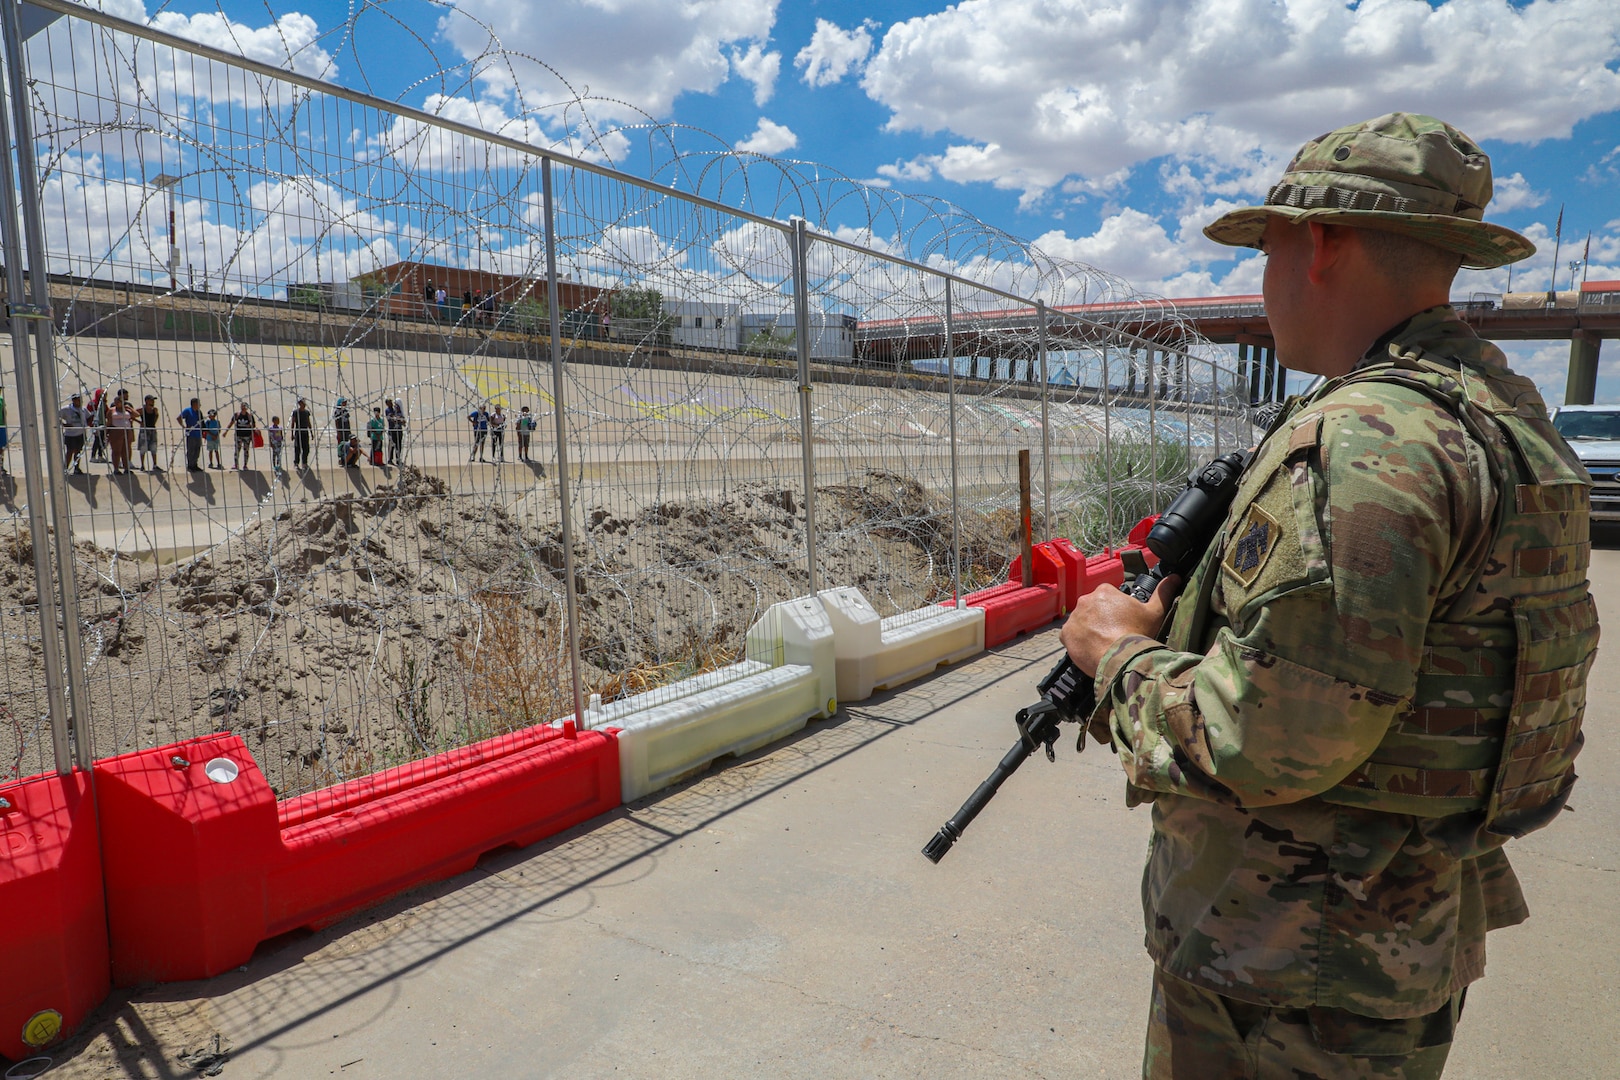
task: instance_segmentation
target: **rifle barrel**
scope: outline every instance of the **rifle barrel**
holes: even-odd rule
[[[967,827],[995,795],[1003,782],[1015,772],[1032,753],[1032,748],[1021,738],[1007,753],[989,776],[983,781],[952,818],[945,823],[921,852],[936,865],[961,836]]]

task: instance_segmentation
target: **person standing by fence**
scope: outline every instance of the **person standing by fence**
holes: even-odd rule
[[[291,415],[291,424],[293,443],[293,468],[307,469],[309,465],[309,458],[312,434],[312,415],[304,398],[299,398]]]
[[[59,410],[59,419],[62,433],[64,457],[64,469],[70,469],[73,475],[83,475],[80,460],[85,445],[87,428],[90,422],[90,416],[83,404],[83,394],[77,393],[71,396],[70,403]]]
[[[403,465],[403,440],[406,422],[402,399],[388,399],[385,411],[389,443],[388,464]]]
[[[221,433],[222,427],[217,415],[217,410],[210,408],[207,412],[207,417],[202,426],[207,445],[209,461],[209,467],[223,470],[221,450]]]
[[[381,466],[383,462],[383,446],[386,428],[386,422],[383,416],[381,407],[374,407],[372,417],[366,424],[370,445],[371,463],[375,466]]]
[[[535,428],[535,419],[531,413],[529,406],[523,406],[515,424],[518,441],[518,452],[519,460],[526,462],[531,461],[530,450],[532,434]]]
[[[339,464],[344,463],[352,433],[351,418],[346,397],[339,397],[335,404],[333,412],[333,421],[336,432],[336,438],[338,450]]]
[[[469,414],[473,440],[472,449],[469,456],[469,462],[475,458],[480,461],[484,461],[483,452],[489,428],[490,418],[487,409],[482,406],[475,406]]]
[[[200,459],[203,442],[203,427],[204,419],[200,405],[200,399],[195,397],[190,400],[189,406],[178,414],[177,419],[183,428],[186,454],[186,468],[188,472],[201,471]]]
[[[90,437],[90,446],[89,459],[93,462],[102,462],[107,460],[106,432],[106,418],[107,390],[99,386],[91,394],[85,407]]]
[[[279,474],[283,472],[283,450],[285,433],[280,420],[279,416],[272,416],[270,425],[266,432],[272,458],[272,468],[275,473]]]
[[[504,462],[504,437],[507,421],[507,417],[501,405],[497,403],[493,411],[489,416],[491,456],[494,461]]]
[[[114,399],[106,414],[107,438],[112,475],[127,474],[130,470],[130,454],[135,418],[134,412],[122,396]]]
[[[250,411],[247,401],[239,402],[239,409],[232,419],[232,425],[234,436],[233,459],[233,470],[249,468],[251,464],[251,453],[258,430],[257,420]]]
[[[147,394],[143,400],[143,404],[137,414],[139,423],[137,450],[138,467],[144,470],[148,468],[146,463],[149,455],[151,460],[150,472],[162,472],[158,463],[157,430],[160,414],[155,395]]]
[[[0,386],[0,475],[4,475],[7,471],[5,463],[6,452],[9,441],[9,434],[7,426],[6,404],[3,386]]]

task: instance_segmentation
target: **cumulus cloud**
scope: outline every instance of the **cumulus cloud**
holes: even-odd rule
[[[878,25],[870,19],[847,31],[828,20],[818,18],[810,42],[795,56],[794,65],[803,70],[802,78],[808,86],[817,87],[835,84],[863,65],[871,52],[873,43],[871,31]]]
[[[736,144],[735,148],[739,151],[769,155],[779,154],[796,146],[798,142],[797,135],[786,126],[776,123],[762,116],[754,133]]]
[[[1532,190],[1529,183],[1522,174],[1516,172],[1507,177],[1496,177],[1493,184],[1494,192],[1489,208],[1493,214],[1528,208],[1533,209],[1545,203],[1547,199],[1547,194]]]
[[[890,129],[949,134],[956,142],[942,156],[940,175],[967,180],[1015,177],[1019,186],[1050,186],[1070,176],[1098,178],[1163,156],[1194,161],[1205,180],[1234,185],[1223,195],[1249,192],[1305,139],[1339,123],[1398,109],[1438,114],[1474,136],[1529,143],[1569,135],[1576,121],[1620,107],[1620,6],[1609,0],[1448,0],[1435,6],[1416,0],[1353,4],[1301,0],[1261,3],[1236,0],[1065,0],[967,0],[952,7],[891,26],[865,67],[861,86],[890,110]]]
[[[221,12],[205,12],[188,16],[174,11],[161,11],[146,22],[155,29],[262,62],[290,69],[309,76],[331,78],[336,74],[330,54],[318,47],[319,29],[314,18],[294,11],[281,16],[270,26],[254,27],[235,22]]]
[[[775,51],[766,51],[764,45],[758,42],[752,42],[745,51],[732,51],[731,56],[731,66],[736,73],[754,85],[754,100],[756,105],[763,106],[773,95],[780,68],[781,54]]]
[[[933,179],[940,158],[936,155],[924,155],[909,161],[904,161],[877,166],[879,176],[891,181],[899,181],[905,183],[924,183]]]
[[[588,94],[591,114],[601,120],[634,120],[638,109],[660,118],[669,116],[676,98],[684,92],[712,93],[734,72],[754,83],[756,97],[774,82],[780,56],[762,51],[774,24],[777,0],[688,0],[679,4],[655,0],[461,0],[440,22],[441,33],[469,60],[482,57],[498,46],[508,50],[501,63],[479,67],[478,77],[493,87],[519,89],[527,100],[562,103]],[[566,84],[554,69],[526,57],[543,57],[565,67]]]

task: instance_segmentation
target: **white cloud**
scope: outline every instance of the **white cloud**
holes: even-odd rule
[[[462,0],[439,21],[442,34],[470,61],[489,57],[497,47],[507,50],[500,62],[478,65],[477,77],[491,86],[507,90],[520,89],[524,100],[550,104],[587,96],[591,114],[599,120],[635,120],[641,110],[655,117],[667,117],[680,93],[714,91],[734,72],[754,82],[756,95],[763,93],[768,68],[779,65],[779,54],[760,52],[773,27],[777,0],[686,0],[680,4],[660,0]],[[543,58],[562,68],[566,83],[551,66],[528,58]],[[743,47],[740,67],[734,50]]]
[[[780,71],[781,53],[774,51],[766,51],[762,43],[752,42],[746,51],[734,51],[730,54],[732,68],[739,75],[754,85],[754,100],[756,105],[763,106],[773,96],[776,80]]]
[[[880,177],[893,181],[900,181],[904,183],[924,183],[933,179],[940,159],[937,155],[924,155],[909,161],[904,161],[891,164],[879,165],[876,170]]]
[[[735,149],[739,151],[767,155],[779,154],[796,146],[798,142],[797,135],[787,127],[762,116],[754,133],[735,145]]]
[[[622,162],[632,147],[628,138],[619,130],[599,133],[583,128],[567,131],[548,130],[547,122],[562,119],[558,115],[512,114],[503,100],[431,94],[423,104],[423,110],[443,118],[538,147],[553,149],[597,163]],[[361,156],[374,158],[391,157],[404,168],[434,172],[463,173],[472,170],[514,169],[537,164],[538,158],[480,139],[402,116],[395,116],[388,127],[365,143]]]
[[[1149,281],[1171,276],[1187,269],[1191,261],[1184,250],[1166,232],[1161,223],[1138,210],[1127,208],[1104,219],[1092,236],[1071,238],[1061,231],[1049,232],[1034,239],[1033,245],[1046,254],[1101,267],[1135,282]]]
[[[891,111],[890,129],[949,133],[954,142],[941,158],[956,165],[945,177],[1047,188],[1068,177],[1099,178],[1162,156],[1191,161],[1215,195],[1249,192],[1304,140],[1339,124],[1399,109],[1440,115],[1475,137],[1525,142],[1567,137],[1576,121],[1620,107],[1620,6],[1609,0],[1450,0],[1433,7],[1421,0],[1384,0],[1354,4],[1321,0],[1164,0],[1155,4],[1136,0],[963,0],[959,5],[890,26],[861,76],[865,91]]]
[[[272,25],[257,28],[234,22],[221,12],[205,12],[189,16],[171,11],[161,11],[147,22],[153,28],[261,62],[291,69],[305,75],[326,78],[335,77],[335,66],[330,55],[315,44],[319,38],[318,25],[312,17],[296,12],[281,15]]]
[[[795,57],[794,65],[803,70],[802,78],[808,86],[817,87],[835,84],[863,65],[871,52],[873,42],[871,31],[877,24],[870,19],[849,30],[845,30],[825,19],[818,18],[811,40]]]
[[[1489,209],[1494,213],[1503,213],[1518,209],[1539,207],[1547,201],[1547,194],[1532,190],[1528,182],[1521,173],[1514,172],[1511,176],[1494,178],[1494,193]]]

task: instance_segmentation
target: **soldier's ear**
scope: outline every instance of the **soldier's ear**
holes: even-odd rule
[[[1311,284],[1320,286],[1328,282],[1344,265],[1349,245],[1353,242],[1348,227],[1328,225],[1315,221],[1309,221],[1305,223],[1311,246],[1310,260],[1307,266],[1307,275]]]

